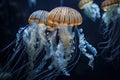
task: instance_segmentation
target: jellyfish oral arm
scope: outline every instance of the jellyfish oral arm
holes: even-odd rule
[[[57,33],[57,30],[53,31],[49,33],[48,33],[47,37],[50,43],[51,49],[51,50],[56,51],[57,45],[57,41],[56,37]]]
[[[86,41],[86,48],[90,50],[93,55],[96,56],[97,54],[97,50],[90,44]]]
[[[67,59],[63,57],[65,56],[65,54],[64,47],[62,46],[64,46],[62,42],[59,42],[58,47],[57,45],[57,50],[55,54],[56,54],[54,57],[55,63],[53,63],[57,66],[56,67],[60,68],[58,69],[64,73],[62,74],[66,74],[64,75],[69,76],[70,75],[67,70],[66,68],[68,63]]]
[[[96,55],[97,54],[97,50],[85,40],[85,39],[82,28],[79,30],[78,29],[79,33],[78,31],[79,39],[79,48],[81,52],[82,50],[82,54],[84,54],[88,59],[89,57],[89,61],[88,65],[93,69],[93,64],[94,58]],[[87,49],[89,49],[90,50],[92,54],[88,53],[87,54]]]
[[[73,43],[70,41],[73,41],[74,35],[74,33],[72,33],[72,29],[68,29],[73,27],[63,26],[61,26],[59,30],[59,33],[60,41],[63,42],[64,47],[66,51],[66,55],[70,55],[72,46]]]
[[[71,47],[72,49],[71,40],[73,39],[73,35],[70,34],[72,34],[71,29],[68,29],[68,26],[65,26],[63,25],[59,27],[59,35],[60,39],[58,45],[57,44],[57,49],[56,50],[52,50],[54,49],[52,45],[54,40],[53,38],[53,41],[51,37],[51,50],[50,48],[51,52],[50,50],[51,53],[49,53],[53,56],[50,56],[54,58],[52,58],[52,62],[50,66],[49,65],[49,69],[54,68],[52,67],[58,68],[59,71],[63,72],[64,75],[69,76],[70,74],[68,72],[67,68],[66,68],[68,64],[68,62],[71,58],[71,54],[72,52]]]

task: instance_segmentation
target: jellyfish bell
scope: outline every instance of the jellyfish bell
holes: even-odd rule
[[[81,10],[84,10],[85,15],[91,19],[91,20],[96,21],[97,18],[100,18],[100,10],[98,5],[94,3],[93,4],[93,0],[80,0],[79,4],[78,5]]]
[[[58,7],[54,9],[49,12],[48,16],[48,20],[50,23],[62,25],[70,26],[74,26],[82,24],[82,18],[79,12],[71,8],[67,7]]]
[[[34,12],[30,15],[30,16],[28,20],[28,23],[31,25],[35,23],[40,26],[48,26],[46,25],[47,23],[47,19],[46,19],[48,12],[49,11],[39,10]]]
[[[93,2],[93,0],[81,0],[79,3],[79,8],[82,9],[87,5],[94,3]]]

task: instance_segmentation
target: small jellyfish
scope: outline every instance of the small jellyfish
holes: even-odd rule
[[[95,3],[93,3],[93,0],[80,0],[79,4],[78,4],[80,9],[84,11],[85,15],[91,19],[92,21],[96,21],[97,18],[100,18],[100,11],[99,6]]]
[[[120,39],[119,35],[120,31],[120,15],[119,11],[120,7],[119,4],[120,6],[120,0],[106,0],[102,2],[101,7],[102,8],[104,12],[102,16],[102,24],[100,28],[100,31],[103,35],[104,40],[107,40],[103,42],[101,42],[100,41],[99,46],[102,50],[102,53],[107,54],[105,55],[107,55],[106,58],[108,61],[113,61],[120,53],[119,54],[120,50]],[[110,53],[108,54],[105,53]]]

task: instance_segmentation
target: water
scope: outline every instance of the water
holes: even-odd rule
[[[96,48],[98,52],[98,56],[95,57],[94,65],[94,69],[93,70],[87,65],[88,61],[88,59],[83,55],[81,55],[79,60],[77,64],[70,73],[70,76],[66,76],[62,75],[58,76],[55,80],[120,80],[119,73],[120,75],[120,70],[119,65],[117,57],[114,61],[110,62],[106,62],[103,57],[105,57],[100,54],[101,51],[97,46],[99,42],[103,40],[102,36],[103,35],[99,34],[99,29],[100,21],[102,21],[98,19],[98,20],[94,22],[86,16],[83,12],[83,11],[78,8],[78,0],[33,0],[37,2],[32,3],[34,7],[33,8],[28,5],[30,5],[27,0],[21,0],[17,1],[13,0],[12,1],[8,0],[2,1],[4,0],[0,1],[0,24],[1,22],[0,31],[0,51],[14,40],[16,36],[16,34],[19,28],[28,24],[28,18],[32,12],[36,11],[37,10],[45,10],[49,11],[54,8],[60,6],[65,6],[73,8],[80,12],[83,18],[83,22],[80,28],[83,28],[84,33],[86,38],[89,42],[91,44]],[[1,73],[3,67],[7,62],[7,58],[12,55],[12,51],[14,47],[14,45],[11,46],[11,47],[4,52],[0,52],[0,75],[0,80],[4,80],[1,77],[2,74],[3,76],[3,73]],[[27,55],[24,55],[23,59],[24,60],[17,64],[21,65],[26,63],[27,61]],[[103,0],[95,0],[96,3],[100,6],[102,6],[99,4],[101,4]],[[16,61],[20,55],[19,53],[13,62],[14,65]],[[4,75],[7,77],[11,76],[11,74],[5,72]],[[11,79],[10,77],[9,80],[17,80],[16,77],[17,76],[15,76]],[[38,64],[39,60],[35,62],[36,66]],[[22,73],[27,73],[23,70],[21,70]],[[101,14],[104,12],[100,8]],[[17,5],[12,5],[12,3],[14,3]],[[14,68],[18,68],[20,66],[18,66]],[[119,12],[120,12],[119,8],[118,11]],[[43,54],[42,54],[43,56],[45,55]],[[18,71],[17,75],[19,73]],[[12,74],[14,75],[16,74]],[[19,78],[21,78],[20,76]],[[22,62],[24,63],[21,63]]]

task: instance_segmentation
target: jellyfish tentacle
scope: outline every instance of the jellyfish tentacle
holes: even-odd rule
[[[53,77],[51,76],[54,75],[60,71],[57,71],[56,69],[54,70],[48,74],[44,76],[43,76],[38,80],[48,79],[49,80],[49,77]]]
[[[25,27],[23,27],[18,30],[18,33],[16,34],[15,46],[13,50],[13,54],[12,54],[8,57],[8,61],[3,68],[2,71],[8,72],[9,71],[11,74],[18,73],[22,70],[19,68],[19,69],[16,69],[16,66],[18,66],[19,63],[20,63],[21,60],[23,62],[22,57],[24,56],[25,50],[24,50],[24,44],[22,38],[23,38],[23,33],[26,28],[30,25],[25,26]],[[18,60],[16,62],[13,61],[16,59],[16,57],[18,57]],[[21,65],[19,65],[20,67],[23,66],[23,63],[21,63]],[[19,76],[19,74],[17,74],[17,76],[16,77]],[[19,56],[19,57],[18,56]],[[12,75],[11,75],[12,76]]]
[[[13,41],[1,50],[0,49],[0,54],[6,50],[13,45],[14,45],[16,40],[13,40]]]
[[[42,61],[40,61],[39,65],[32,71],[31,72],[27,78],[27,80],[33,79],[39,72],[40,74],[40,72],[46,64],[48,62],[45,60],[45,56]]]
[[[16,66],[24,56],[25,52],[25,48],[21,53],[21,54],[16,62],[10,71],[11,72],[13,72]]]
[[[23,43],[21,39],[22,39],[22,35],[24,30],[25,30],[27,26],[25,27],[23,27],[19,29],[17,34],[16,35],[16,39],[15,44],[16,42],[15,48],[13,50],[14,52],[10,58],[11,59],[7,59],[9,60],[5,66],[4,66],[3,70],[7,71],[9,67],[7,66],[10,65],[15,58],[19,52],[21,49],[22,51],[22,49],[24,45],[22,45]]]
[[[118,47],[113,47],[115,48],[111,51],[111,55],[106,57],[105,59],[109,61],[113,61],[120,53],[119,54],[120,48],[120,46],[116,46]],[[117,54],[114,54],[115,53]]]

